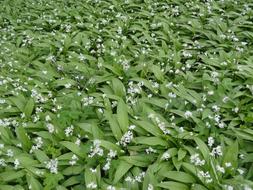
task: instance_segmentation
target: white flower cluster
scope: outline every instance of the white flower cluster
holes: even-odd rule
[[[129,129],[121,138],[120,141],[115,144],[120,144],[124,147],[125,147],[131,142],[133,138],[133,134],[132,130],[136,127],[135,125],[131,125],[130,124]]]
[[[145,150],[147,154],[156,153],[157,151],[151,147],[150,147],[146,149]]]
[[[110,150],[107,157],[105,167],[104,165],[103,170],[107,171],[108,170],[110,169],[111,161],[115,156],[116,158],[117,152],[117,151]]]
[[[192,112],[190,111],[186,111],[184,114],[185,118],[187,119],[192,116]]]
[[[116,190],[116,188],[114,186],[110,185],[108,187],[107,185],[107,190]]]
[[[127,182],[135,183],[136,182],[142,182],[142,180],[145,176],[145,172],[141,172],[140,174],[134,177],[129,177],[131,176],[126,177],[125,180]]]
[[[45,103],[48,99],[47,98],[42,96],[43,95],[36,90],[37,89],[33,89],[31,90],[32,94],[31,92],[31,97],[34,98],[36,103]]]
[[[219,165],[216,166],[217,171],[218,171],[224,174],[225,172],[225,171],[224,167],[222,167]]]
[[[90,182],[92,183],[87,184],[87,188],[90,189],[96,189],[97,188],[97,184],[94,182]]]
[[[214,142],[215,142],[213,137],[209,136],[211,137],[208,137],[208,146],[211,147],[213,146]]]
[[[162,154],[161,160],[166,160],[167,161],[170,157],[171,159],[171,155],[167,152],[165,152],[164,154],[163,152],[163,156]]]
[[[152,184],[148,184],[148,190],[154,190],[154,186]]]
[[[70,159],[69,164],[73,166],[74,165],[75,165],[78,159],[78,158],[75,154],[71,157],[71,161]]]
[[[20,161],[17,159],[15,159],[14,162],[14,169],[18,169],[19,165],[20,165]]]
[[[46,126],[49,132],[50,133],[54,133],[55,129],[54,125],[50,123],[47,123]]]
[[[65,131],[66,138],[67,137],[74,135],[73,134],[74,127],[72,124],[71,126],[66,128]]]
[[[94,157],[96,155],[103,156],[103,152],[104,153],[102,148],[100,147],[101,143],[101,141],[99,140],[95,140],[94,139],[93,144],[90,149],[90,154],[87,156],[92,157]]]
[[[0,161],[0,166],[4,166],[2,167],[6,166],[6,164],[5,159],[1,158]]]
[[[126,144],[129,144],[133,138],[133,132],[129,130],[129,131],[126,132],[121,138],[119,144],[120,144],[125,147],[128,145]]]
[[[170,134],[170,131],[167,127],[164,121],[163,123],[159,118],[160,117],[157,117],[152,113],[148,115],[148,118],[155,120],[154,121],[162,131],[164,134]]]
[[[192,163],[196,166],[201,166],[205,165],[205,160],[201,160],[200,157],[200,156],[197,152],[196,154],[191,155],[190,159],[191,163]]]
[[[30,153],[31,153],[35,150],[37,150],[41,148],[43,144],[42,138],[41,137],[37,137],[35,140],[36,144],[31,147]]]
[[[6,155],[9,157],[13,157],[14,155],[14,153],[12,149],[8,149]]]
[[[213,180],[210,175],[208,171],[207,172],[201,171],[198,172],[198,177],[204,180],[205,180],[206,183],[211,183]]]
[[[218,155],[216,156],[222,156],[223,154],[221,146],[216,146],[218,147],[213,148],[211,153],[210,154],[210,155],[214,156]]]
[[[84,106],[86,106],[90,105],[94,103],[94,97],[91,96],[87,97],[82,98],[81,102],[82,101]]]
[[[46,168],[50,170],[51,173],[57,174],[58,172],[58,160],[56,159],[52,159],[47,162],[45,162],[46,164]]]
[[[142,90],[142,86],[145,84],[142,82],[140,82],[136,84],[133,83],[133,81],[130,81],[128,84],[127,92],[128,94],[126,97],[126,101],[132,105],[135,105],[137,101],[138,100],[134,97],[138,94],[141,94]]]

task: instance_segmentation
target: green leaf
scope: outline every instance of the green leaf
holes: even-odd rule
[[[156,126],[151,123],[152,122],[144,121],[135,121],[136,124],[148,132],[155,136],[161,136],[162,134],[161,130]]]
[[[166,146],[164,147],[168,146],[168,142],[167,142],[164,140],[158,137],[137,137],[132,140],[137,144],[143,144],[153,146],[161,145],[159,146]]]
[[[181,183],[169,181],[165,181],[167,182],[163,182],[157,185],[159,187],[160,187],[171,190],[189,190],[189,187],[186,185]]]
[[[187,173],[179,171],[169,171],[167,172],[162,174],[164,177],[177,181],[185,183],[195,183],[196,181],[194,177]]]
[[[115,173],[114,177],[113,184],[116,184],[128,171],[132,166],[133,165],[124,161],[120,161],[120,162]]]
[[[32,190],[42,190],[43,189],[42,186],[39,181],[32,176],[31,175],[27,175],[27,179],[28,183]]]
[[[49,160],[49,157],[42,151],[38,149],[39,150],[34,150],[35,155],[38,160],[42,163],[44,163],[44,162]]]
[[[181,148],[180,148],[178,152],[178,160],[180,161],[186,156],[187,152],[188,151],[186,151]]]
[[[206,161],[208,161],[210,156],[210,152],[207,146],[200,138],[196,137],[194,139],[196,143],[197,144],[199,149],[203,156]]]
[[[145,155],[135,155],[133,156],[122,156],[119,158],[133,165],[141,167],[145,167],[149,166],[149,165],[153,160],[155,158],[149,155],[143,156]]]
[[[120,97],[124,98],[126,96],[126,92],[125,88],[123,84],[119,79],[115,78],[113,78],[112,81],[112,88],[115,94]]]
[[[120,127],[123,133],[127,132],[129,126],[128,111],[127,105],[126,105],[122,99],[120,100],[119,100],[117,108],[117,119]]]
[[[25,175],[25,172],[23,171],[8,171],[0,173],[0,178],[1,180],[6,182],[21,178]]]
[[[16,133],[18,138],[22,144],[22,148],[23,147],[25,151],[29,151],[31,147],[31,142],[27,135],[26,131],[24,127],[21,126],[16,128]]]
[[[29,100],[26,105],[24,109],[24,112],[26,117],[30,117],[33,111],[34,107],[34,100],[33,99],[29,99]]]
[[[209,190],[203,186],[204,185],[196,184],[192,184],[191,190]]]
[[[224,167],[226,162],[230,162],[231,163],[233,168],[237,168],[238,162],[238,153],[239,149],[237,139],[235,142],[228,146],[228,148],[227,148],[223,158],[223,165]]]
[[[85,158],[86,153],[77,145],[74,143],[66,141],[62,141],[59,143],[71,151],[75,154],[81,157],[81,158]]]
[[[109,121],[109,124],[112,132],[115,138],[119,141],[121,139],[122,133],[119,125],[116,118],[109,112],[105,110],[104,113],[105,118]]]

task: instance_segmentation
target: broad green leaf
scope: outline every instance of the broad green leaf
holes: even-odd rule
[[[163,176],[170,179],[181,182],[186,183],[195,183],[195,181],[196,181],[194,177],[187,173],[179,171],[169,171],[165,173],[164,172]]]
[[[122,101],[124,100],[120,100],[118,103],[117,110],[117,119],[120,127],[123,133],[127,132],[129,126],[128,111],[127,105]]]
[[[161,187],[165,189],[174,190],[189,190],[189,187],[186,185],[182,183],[175,182],[169,181],[165,181],[167,182],[163,182],[157,185],[159,187]]]
[[[33,99],[29,99],[24,109],[24,112],[26,117],[30,117],[33,111],[34,107],[34,100]]]
[[[166,146],[164,147],[168,146],[168,143],[164,140],[158,137],[137,137],[132,140],[137,144],[143,144],[153,146],[161,145],[159,146]]]
[[[20,126],[16,128],[16,133],[18,138],[22,144],[22,148],[23,147],[25,151],[29,151],[31,147],[31,142],[27,135],[25,128],[21,126]]]
[[[22,171],[8,171],[0,173],[0,178],[1,180],[6,182],[18,179],[24,176],[25,174],[25,172],[21,170]]]
[[[116,184],[128,171],[133,165],[129,163],[128,163],[125,161],[120,161],[120,162],[115,173],[114,177],[113,184]]]
[[[66,141],[62,141],[59,143],[71,151],[75,154],[81,157],[82,158],[84,158],[86,153],[77,145],[74,143]]]
[[[119,79],[115,78],[113,78],[112,81],[112,88],[115,94],[120,97],[124,98],[126,94],[126,92],[125,88],[123,84]]]

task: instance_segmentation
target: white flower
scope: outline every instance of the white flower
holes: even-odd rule
[[[4,144],[0,144],[0,149],[4,148]]]
[[[123,146],[127,146],[127,144],[129,144],[133,138],[133,132],[131,131],[127,131],[121,138],[120,142],[119,143]]]
[[[129,129],[132,130],[137,127],[135,125],[131,125],[130,124]]]
[[[225,185],[226,190],[234,190],[234,188],[233,187],[229,185]]]
[[[213,146],[214,142],[214,138],[210,136],[209,138],[208,136],[208,146],[211,147]]]
[[[214,94],[214,91],[208,91],[207,94],[211,96],[212,95]]]
[[[244,190],[252,190],[252,188],[247,185],[245,185],[244,188]]]
[[[209,173],[210,172],[199,171],[198,173],[198,177],[201,178],[203,178],[204,179],[206,183],[211,183],[213,181]]]
[[[172,156],[167,152],[163,153],[163,154],[161,158],[163,160],[167,160]]]
[[[198,153],[191,155],[190,159],[191,163],[192,163],[197,166],[203,166],[205,164],[205,160],[201,160]]]
[[[73,135],[74,126],[72,124],[71,126],[66,128],[65,131],[65,135],[68,137]]]
[[[147,154],[153,153],[156,153],[156,150],[151,147],[150,147],[146,149],[145,150]]]
[[[221,108],[216,105],[213,105],[212,108],[215,112],[219,112],[220,109]]]
[[[192,116],[192,112],[190,111],[186,111],[184,114],[185,118],[188,118]]]
[[[14,154],[13,150],[9,149],[8,148],[6,155],[9,157],[13,157],[14,155]]]
[[[18,159],[15,159],[14,162],[14,169],[17,169],[19,167],[20,163]]]
[[[5,160],[4,159],[0,159],[0,166],[6,166]]]
[[[236,113],[238,113],[239,109],[240,108],[236,107],[231,110],[234,111]]]
[[[225,103],[230,99],[226,96],[225,96],[222,101]]]
[[[108,170],[110,169],[111,162],[110,161],[106,162],[106,163],[103,168],[103,170],[107,171]]]
[[[125,181],[128,182],[134,182],[134,179],[133,179],[129,176],[125,178]]]
[[[57,170],[58,164],[58,160],[56,159],[52,159],[47,162],[46,163],[46,168],[50,170],[51,173],[57,174],[58,172],[58,168]]]
[[[87,184],[87,188],[92,189],[96,189],[97,188],[97,184],[94,182],[90,182],[92,183]]]
[[[225,165],[227,168],[232,166],[231,162],[226,162]]]
[[[84,106],[86,106],[91,105],[94,101],[94,97],[85,97],[80,101],[82,101]]]
[[[55,131],[54,126],[53,124],[49,123],[47,123],[46,126],[48,129],[49,133],[53,133]]]
[[[116,157],[117,153],[117,151],[110,150],[108,154],[109,157],[112,158]]]
[[[45,119],[47,122],[51,120],[50,116],[48,115],[46,115]]]
[[[78,157],[74,154],[69,162],[69,164],[73,166],[74,165],[75,165],[78,159]]]
[[[69,83],[68,83],[64,85],[66,89],[67,88],[68,89],[69,87],[70,89],[72,85]]]
[[[110,186],[107,187],[107,190],[116,190],[116,188],[110,185]]]
[[[96,173],[97,171],[96,167],[95,169],[91,168],[90,167],[90,171],[93,173]]]
[[[176,98],[177,97],[176,94],[175,94],[171,92],[167,95],[171,98]]]
[[[218,171],[224,174],[225,173],[225,169],[219,165],[216,166],[217,171]]]
[[[148,190],[154,190],[154,188],[152,184],[148,184]]]
[[[240,175],[244,174],[244,170],[239,168],[239,169],[236,170],[238,171]]]
[[[213,148],[211,153],[210,154],[210,155],[214,156],[218,155],[216,156],[222,156],[223,154],[221,147],[222,146],[218,146],[214,148]]]
[[[81,141],[78,137],[75,142],[76,145],[80,146]]]
[[[90,153],[88,156],[90,157],[94,157],[96,154],[100,156],[103,156],[103,150],[104,149],[100,148],[101,141],[99,140],[94,140],[93,142],[93,146],[91,146]]]

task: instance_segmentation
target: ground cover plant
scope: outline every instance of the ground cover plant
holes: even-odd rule
[[[195,0],[189,1],[177,0],[37,0],[0,0],[0,190],[67,190],[99,189],[104,190],[163,190],[252,190],[253,182],[253,47],[253,2],[249,0]]]

